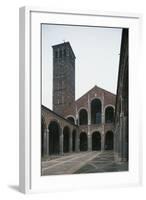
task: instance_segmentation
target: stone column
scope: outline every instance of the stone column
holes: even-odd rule
[[[88,93],[88,125],[91,125],[91,110],[90,99],[90,95]]]
[[[123,113],[121,113],[120,116],[120,129],[119,142],[119,151],[120,161],[122,161],[123,157]]]
[[[104,92],[102,95],[102,114],[101,112],[102,116],[102,120],[101,118],[102,122],[100,123],[104,124],[105,123],[105,119],[104,106]]]
[[[113,145],[114,151],[114,157],[117,162],[118,158],[117,160],[118,153],[118,148],[117,150],[118,142],[118,134],[117,127],[115,127],[114,130],[114,147]]]
[[[121,131],[120,127],[120,123],[119,121],[119,126],[117,132],[118,133],[117,138],[117,153],[118,161],[120,161],[120,155],[121,155],[120,151],[121,147],[120,148],[121,140],[120,142],[121,138],[120,139],[121,135]]]
[[[119,113],[120,111],[119,116],[120,114],[119,119],[118,131],[117,129],[118,133],[117,131],[118,134],[118,138],[117,136],[118,140],[118,144],[117,148],[118,154],[118,161],[121,162],[122,161],[123,153],[123,119],[124,115],[123,110],[123,99],[121,95],[120,97],[120,109]]]
[[[92,151],[92,136],[89,132],[88,135],[88,151]]]
[[[79,152],[80,151],[79,147],[80,143],[79,136],[79,132],[77,130],[76,134],[75,145],[75,152]]]
[[[43,140],[41,145],[43,145],[42,149],[43,147],[43,156],[46,156],[47,154],[47,133],[46,129],[44,129],[43,136]]]
[[[123,119],[123,161],[127,161],[128,157],[127,158],[128,154],[128,147],[127,138],[126,138],[128,133],[126,132],[128,131],[127,128],[127,117],[124,116]]]
[[[72,129],[69,134],[69,152],[72,153]]]
[[[78,122],[79,119],[78,118],[77,106],[75,107],[76,111],[76,115],[75,119],[76,117],[75,121],[76,119],[75,123],[76,125],[80,124]]]
[[[104,151],[105,149],[105,125],[103,121],[102,122],[102,126],[101,139],[101,151]],[[102,120],[104,120],[103,118]]]
[[[113,144],[114,155],[114,159],[117,160],[116,158],[117,150],[116,144],[117,142],[116,143],[117,139],[117,136],[116,129],[114,129],[114,133]]]
[[[106,123],[105,122],[105,114],[103,113],[104,111],[102,113],[102,124]],[[103,110],[104,110],[104,109],[103,108]]]
[[[46,155],[49,155],[49,130],[47,129],[45,130],[46,134]]]
[[[104,151],[105,149],[105,139],[104,130],[101,135],[101,151]]]
[[[61,128],[60,139],[60,149],[59,154],[62,155],[63,155],[63,128]]]

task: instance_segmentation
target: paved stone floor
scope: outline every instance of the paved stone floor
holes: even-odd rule
[[[50,159],[46,161],[42,161],[42,175],[50,175],[69,174],[88,173],[105,172],[122,171],[126,171],[128,170],[128,166],[127,163],[122,163],[118,164],[114,162],[114,158],[113,153],[112,151],[99,152],[101,151],[93,151],[91,152],[83,152],[79,153],[67,154],[63,156],[52,159]]]
[[[43,161],[42,164],[42,175],[51,175],[68,174],[72,174],[78,170],[86,164],[91,160],[98,156],[101,152],[83,152],[81,153],[76,153],[65,155],[55,159],[52,159],[47,161]]]
[[[106,172],[113,172],[124,171],[128,171],[128,163],[126,162],[116,163],[114,160],[114,155],[113,151],[105,151],[103,152],[98,156],[90,161],[85,165],[81,168],[75,172],[76,174],[83,173],[89,173]]]

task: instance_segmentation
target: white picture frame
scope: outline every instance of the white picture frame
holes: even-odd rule
[[[20,191],[24,193],[44,192],[55,191],[65,191],[77,189],[96,189],[102,187],[110,187],[125,186],[140,185],[142,178],[142,151],[141,142],[142,144],[141,133],[137,130],[140,130],[139,116],[138,97],[137,75],[139,67],[141,36],[141,23],[142,17],[140,14],[122,13],[103,12],[95,11],[57,11],[44,8],[24,7],[20,9],[20,83],[20,145],[19,151],[20,153],[19,161],[20,167],[20,172],[19,176],[20,182]],[[130,136],[129,143],[130,141],[129,152],[129,171],[125,172],[108,173],[88,174],[81,175],[49,176],[42,177],[40,174],[40,125],[41,127],[40,120],[40,72],[40,23],[74,24],[77,25],[88,25],[114,27],[124,27],[129,28],[130,32],[129,41],[129,92],[130,97],[129,104],[129,126]]]

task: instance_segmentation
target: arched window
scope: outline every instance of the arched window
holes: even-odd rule
[[[69,142],[70,132],[69,127],[65,126],[67,127],[64,127],[63,132],[63,151],[64,153],[69,152]]]
[[[113,136],[113,132],[112,131],[108,131],[105,136],[105,150],[113,150],[113,138],[114,140]]]
[[[73,117],[67,117],[67,121],[68,119],[71,123],[75,124],[75,121]]]
[[[109,106],[105,109],[105,123],[113,123],[114,121],[114,111],[113,107]]]
[[[101,101],[98,99],[94,99],[93,101],[92,99],[91,106],[91,123],[94,124],[100,124],[101,122],[101,112],[102,108]]]
[[[88,115],[86,110],[85,109],[81,109],[79,113],[79,124],[82,125],[86,125],[88,122]]]
[[[101,150],[101,137],[100,133],[96,131],[97,132],[93,132],[92,135],[92,150]]]
[[[87,151],[88,149],[88,141],[87,134],[85,132],[81,132],[80,135],[80,151]]]
[[[59,154],[59,146],[60,148],[59,142],[60,128],[59,124],[55,121],[51,121],[48,128],[49,130],[49,154],[51,155],[55,154]]]

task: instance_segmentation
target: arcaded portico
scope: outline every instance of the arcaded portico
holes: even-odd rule
[[[95,86],[88,92],[75,102],[74,106],[75,106],[76,113],[71,113],[69,108],[68,111],[69,114],[65,117],[61,116],[54,112],[42,105],[42,139],[43,143],[42,148],[42,155],[62,155],[66,153],[78,152],[87,151],[97,151],[112,150],[114,146],[114,111],[114,107],[115,95]]]
[[[42,128],[41,132],[42,142],[42,154],[43,156],[50,155],[58,155],[58,154],[62,155],[65,153],[78,152],[79,150],[79,140],[78,142],[79,136],[79,130],[78,126],[72,123],[68,120],[58,115],[49,109],[43,106],[42,107]]]

